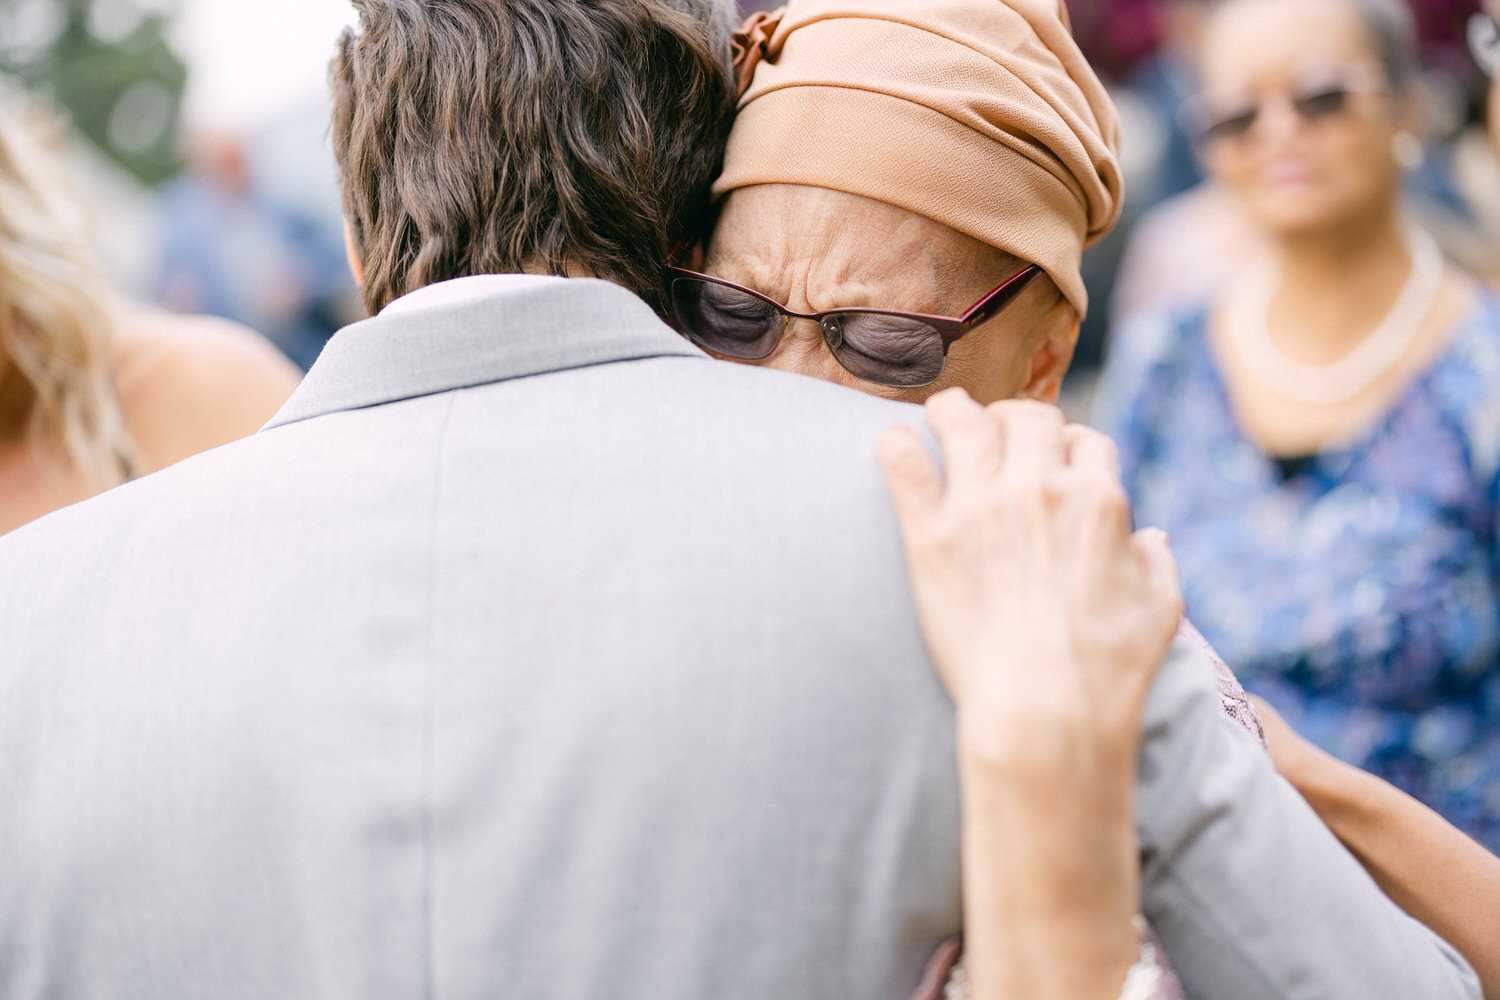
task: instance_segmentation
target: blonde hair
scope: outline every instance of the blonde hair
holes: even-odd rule
[[[25,433],[33,436],[46,456],[85,475],[100,490],[116,485],[129,475],[133,449],[115,391],[107,286],[87,250],[79,211],[56,181],[56,165],[44,163],[40,147],[25,134],[26,126],[15,108],[0,100],[0,386],[20,376],[30,398]]]

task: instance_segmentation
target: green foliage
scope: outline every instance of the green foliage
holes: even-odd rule
[[[47,96],[70,115],[78,130],[118,163],[146,183],[159,183],[179,168],[175,138],[186,73],[184,61],[173,51],[166,33],[170,10],[143,8],[138,0],[0,0],[0,69]]]

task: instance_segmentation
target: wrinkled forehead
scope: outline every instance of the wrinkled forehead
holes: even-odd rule
[[[915,214],[876,201],[816,187],[780,184],[754,186],[737,190],[725,198],[710,245],[710,254],[713,260],[746,259],[793,264],[834,261],[873,266],[896,266],[915,248],[930,270],[938,250],[930,244],[920,246],[932,223]]]
[[[914,212],[860,196],[815,187],[776,184],[752,186],[732,191],[725,199],[705,258],[705,267],[722,276],[747,279],[781,292],[797,284],[906,284],[927,292],[956,281],[967,285],[974,275],[1004,271],[1015,260],[1008,254]]]

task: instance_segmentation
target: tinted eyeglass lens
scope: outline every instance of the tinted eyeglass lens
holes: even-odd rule
[[[942,337],[934,328],[911,319],[859,312],[847,312],[826,317],[823,324],[824,338],[838,362],[849,372],[859,378],[893,387],[918,387],[931,384],[941,375],[945,360]]]
[[[1294,95],[1291,99],[1293,108],[1304,121],[1316,121],[1343,113],[1348,107],[1350,92],[1344,85],[1330,85]],[[1244,138],[1254,126],[1261,110],[1259,103],[1226,113],[1210,121],[1203,131],[1208,140],[1238,140]]]
[[[775,350],[782,331],[781,315],[771,304],[739,290],[717,283],[687,278],[673,280],[672,293],[674,310],[685,332],[701,345],[726,356],[749,360],[764,358]]]
[[[1342,87],[1335,86],[1322,88],[1296,96],[1293,101],[1294,106],[1301,117],[1307,120],[1313,120],[1339,114],[1345,110],[1348,102],[1348,91]]]
[[[1246,135],[1254,125],[1258,112],[1258,108],[1251,106],[1241,110],[1224,115],[1211,121],[1204,130],[1205,137],[1210,140],[1237,140]]]

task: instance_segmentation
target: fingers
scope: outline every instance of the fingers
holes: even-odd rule
[[[1004,454],[1001,430],[983,408],[962,389],[954,388],[939,393],[929,399],[926,405],[927,420],[938,438],[942,453],[946,480],[950,491],[964,492],[992,479],[1001,470]]]
[[[949,490],[964,491],[1002,474],[1025,481],[1042,482],[1066,463],[1069,442],[1076,442],[1085,461],[1108,468],[1118,466],[1107,438],[1082,428],[1069,429],[1061,412],[1052,406],[1024,400],[1007,400],[982,408],[961,389],[949,389],[932,397],[927,404],[928,419],[941,444]]]
[[[1130,545],[1140,565],[1147,591],[1153,598],[1163,603],[1163,624],[1175,630],[1182,616],[1181,587],[1177,564],[1171,550],[1168,535],[1159,529],[1150,528],[1137,532],[1130,539]]]
[[[1013,400],[994,404],[988,410],[990,417],[1000,425],[1003,437],[1005,473],[1031,481],[1042,482],[1063,467],[1065,462],[1065,432],[1067,425],[1061,411],[1054,407],[1030,401]]]
[[[1066,463],[1072,469],[1101,475],[1117,482],[1120,477],[1120,466],[1117,448],[1108,436],[1098,431],[1079,425],[1068,425],[1063,432],[1063,443]]]
[[[1063,459],[1050,475],[1051,500],[1064,511],[1062,523],[1074,544],[1062,552],[1087,564],[1092,561],[1118,558],[1133,532],[1133,517],[1129,500],[1120,481],[1117,451],[1112,441],[1100,432],[1077,425],[1066,425],[1056,434]]]
[[[919,524],[923,523],[935,513],[942,499],[942,482],[919,432],[910,426],[897,426],[886,432],[877,443],[877,452],[903,532],[909,534]]]

